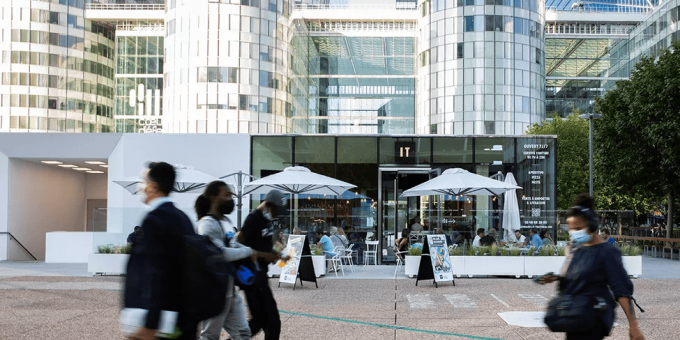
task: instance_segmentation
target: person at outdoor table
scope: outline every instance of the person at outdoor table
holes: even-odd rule
[[[550,235],[547,231],[548,230],[542,230],[539,232],[539,236],[542,240],[544,245],[550,245],[554,244],[554,243]]]
[[[603,241],[614,245],[616,242],[610,235],[610,233],[608,229],[604,228],[600,231],[600,236]]]
[[[420,224],[421,220],[419,216],[416,216],[414,219],[414,223],[412,224],[411,229],[413,231],[421,231],[423,230],[423,226]]]
[[[495,244],[496,244],[496,230],[493,228],[491,228],[488,235],[482,237],[479,242],[482,246],[489,246]]]
[[[536,248],[540,248],[543,246],[543,242],[541,238],[539,236],[536,230],[537,229],[531,229],[530,232],[530,246]]]
[[[396,248],[398,252],[404,252],[408,250],[409,248],[410,241],[409,236],[410,232],[409,229],[404,228],[401,234],[401,238],[395,240],[395,248]]]
[[[477,231],[477,235],[474,239],[472,243],[473,246],[475,247],[479,247],[481,238],[485,236],[485,232],[483,228],[479,228]]]
[[[445,234],[443,229],[441,228],[437,228],[435,232],[438,235],[445,235],[445,239],[448,247],[449,246],[453,244],[453,243],[449,235]]]
[[[297,227],[296,226],[293,230],[293,235],[301,235],[301,229]]]
[[[318,229],[316,232],[316,238],[320,241],[317,243],[317,247],[322,247],[324,252],[326,256],[326,258],[331,258],[336,255],[333,251],[334,250],[334,246],[332,241],[328,236],[324,235],[322,230]]]
[[[464,237],[460,232],[456,231],[452,231],[452,242],[453,244],[457,244],[459,245],[463,243],[464,239]]]
[[[134,245],[137,241],[137,240],[141,233],[141,227],[136,225],[132,233],[129,234],[127,238],[127,243],[130,245]]]
[[[644,338],[639,328],[633,304],[635,300],[633,296],[634,286],[623,266],[621,252],[614,246],[606,242],[596,235],[598,227],[598,218],[592,207],[592,197],[583,194],[575,201],[577,205],[570,209],[567,215],[567,220],[571,241],[566,250],[568,267],[564,268],[559,275],[547,275],[540,279],[542,284],[557,282],[560,294],[575,296],[582,296],[599,297],[605,300],[609,308],[602,312],[592,328],[583,330],[579,332],[566,332],[566,339],[603,339],[609,335],[614,323],[614,310],[617,301],[623,310],[629,324],[629,339],[634,340],[643,340]]]
[[[526,237],[519,231],[521,230],[516,230],[515,232],[515,236],[517,240],[515,243],[517,246],[518,247],[522,248],[526,246]]]
[[[278,229],[274,234],[273,240],[274,242],[274,250],[278,251],[279,252],[286,248],[287,244],[287,242],[283,234],[283,230],[282,229]]]
[[[336,227],[331,227],[331,236],[330,238],[333,243],[334,246],[337,247],[339,246],[345,248],[348,246],[348,242],[343,230]],[[341,234],[342,231],[342,236]]]

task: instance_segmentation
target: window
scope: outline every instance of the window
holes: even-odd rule
[[[474,32],[475,28],[475,17],[473,16],[465,16],[464,19],[464,31],[467,32]]]
[[[457,43],[457,58],[460,59],[464,58],[464,43]]]
[[[516,17],[514,19],[514,33],[517,34],[523,34],[522,30],[523,26],[522,22],[522,18]]]

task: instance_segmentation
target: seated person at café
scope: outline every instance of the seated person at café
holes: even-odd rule
[[[318,229],[315,235],[319,242],[317,243],[317,247],[322,247],[327,259],[331,258],[336,255],[333,251],[334,247],[333,243],[329,237],[323,234],[322,230]]]
[[[526,246],[526,237],[519,231],[521,230],[516,230],[515,232],[515,236],[517,240],[515,243],[516,246],[522,248]]]
[[[334,247],[341,247],[345,248],[348,246],[348,242],[346,237],[343,231],[341,235],[340,232],[341,234],[342,229],[338,229],[337,227],[331,227],[330,232],[331,230],[331,234],[330,238],[333,243]]]
[[[479,247],[481,238],[485,236],[485,232],[483,228],[479,228],[477,231],[477,235],[474,239],[472,243],[472,246]]]
[[[542,230],[539,232],[539,236],[542,240],[544,245],[553,245],[554,243],[550,235],[547,231],[548,230]]]
[[[539,236],[536,230],[537,229],[531,229],[530,232],[530,246],[532,247],[539,248],[543,246],[543,242],[541,238]]]
[[[452,231],[452,242],[453,244],[457,244],[459,245],[463,243],[465,239],[463,235],[460,232],[456,231]]]
[[[449,235],[445,234],[444,230],[441,228],[437,228],[435,232],[438,235],[445,235],[445,239],[446,239],[447,246],[451,246],[453,243]]]
[[[610,236],[610,232],[607,228],[603,228],[600,232],[600,237],[602,240],[603,241],[611,244],[615,244],[617,242]]]
[[[421,220],[419,216],[416,216],[413,221],[415,222],[411,225],[411,230],[414,231],[418,231],[418,232],[423,230],[423,226],[420,224]]]
[[[295,227],[293,230],[293,235],[301,235],[301,229],[299,227]]]
[[[492,229],[489,229],[489,234],[481,238],[479,242],[482,246],[490,246],[494,244],[496,244],[496,231],[494,228],[490,228]]]
[[[404,252],[408,251],[410,244],[410,240],[409,236],[410,234],[410,230],[405,228],[402,232],[401,234],[401,238],[395,240],[395,245],[394,249],[398,252]]]

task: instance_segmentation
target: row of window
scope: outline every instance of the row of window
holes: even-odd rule
[[[58,3],[62,5],[66,5],[72,7],[78,8],[80,9],[84,9],[84,6],[85,0],[39,0],[37,1],[45,2]]]
[[[12,29],[11,36],[12,42],[25,42],[39,44],[45,44],[69,48],[92,53],[107,58],[112,59],[114,55],[114,51],[111,47],[80,37],[49,32],[19,29]]]
[[[45,23],[64,26],[71,28],[84,29],[84,18],[62,12],[51,11],[45,10],[35,9],[31,9],[31,21],[39,23]]]
[[[538,89],[542,89],[542,77],[537,73],[528,71],[496,68],[466,68],[462,70],[450,70],[435,72],[430,75],[430,84],[432,89],[466,85],[504,85],[528,87]]]
[[[19,64],[47,66],[55,67],[86,72],[111,79],[115,77],[113,68],[97,62],[75,57],[39,52],[15,51],[3,51],[3,63],[8,62]]]
[[[283,100],[264,96],[246,95],[230,93],[223,98],[228,98],[227,103],[215,104],[197,104],[197,109],[237,110],[247,110],[255,112],[268,113],[279,115],[284,115],[287,117],[291,117],[293,111],[291,103],[287,102]]]
[[[32,73],[26,73],[6,72],[2,74],[2,85],[16,85],[42,87],[52,88],[79,92],[93,94],[108,98],[113,99],[113,88],[97,82],[91,82],[86,80],[63,76]]]
[[[77,99],[52,96],[38,95],[11,94],[7,95],[3,95],[3,103],[8,103],[8,106],[15,107],[35,108],[68,111],[107,117],[112,119],[113,115],[113,108],[93,102]]]
[[[497,5],[500,6],[506,6],[525,9],[537,13],[541,13],[545,3],[541,0],[429,0],[422,3],[421,13],[424,18],[427,15],[431,12],[433,13],[457,7],[470,6]]]
[[[464,32],[481,32],[485,31],[490,32],[505,32],[526,35],[535,38],[540,39],[543,31],[540,24],[528,19],[518,17],[497,15],[478,15],[474,16],[464,16]]]
[[[419,55],[420,63],[421,67],[436,63],[458,59],[471,58],[488,58],[509,59],[522,60],[542,65],[544,58],[544,52],[538,48],[523,44],[518,44],[506,42],[483,42],[470,42],[450,44],[443,45],[429,49]]]
[[[518,96],[497,94],[493,95],[474,94],[469,95],[448,96],[429,99],[430,110],[430,114],[473,112],[485,111],[490,112],[498,112],[509,111],[517,113],[532,113],[537,114],[536,110],[541,106],[542,101],[525,96]],[[464,120],[473,120],[473,117],[469,117]]]
[[[117,59],[117,67],[116,65],[117,74],[162,74],[163,72],[164,57],[146,56],[119,56]]]
[[[59,118],[15,116],[10,116],[10,129],[26,129],[59,132],[72,132],[95,133],[104,133],[113,132],[112,128],[106,124],[104,120],[98,123],[87,123],[80,120],[65,119]]]
[[[235,67],[198,67],[197,72],[197,82],[202,83],[206,82],[213,83],[238,83],[238,77],[239,69]]]
[[[150,55],[152,56],[157,55],[164,56],[164,37],[143,37],[125,36],[123,37],[117,37],[116,43],[118,56],[131,55]]]

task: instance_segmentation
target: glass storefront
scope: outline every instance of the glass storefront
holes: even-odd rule
[[[456,230],[470,240],[478,228],[488,229],[494,227],[505,233],[502,223],[503,207],[503,196],[438,196],[400,197],[404,191],[439,175],[449,168],[461,168],[477,174],[502,180],[511,172],[522,189],[516,191],[523,233],[532,228],[546,229],[554,235],[557,225],[555,210],[556,182],[555,178],[556,158],[556,136],[483,137],[397,136],[268,135],[252,137],[251,169],[254,176],[264,177],[280,171],[289,166],[305,166],[314,172],[354,184],[356,188],[352,189],[341,196],[297,195],[290,200],[291,215],[282,217],[279,222],[285,233],[290,233],[296,226],[314,242],[314,230],[320,229],[327,231],[333,226],[342,227],[355,249],[359,249],[359,264],[367,240],[380,240],[379,261],[385,263],[394,262],[392,247],[395,239],[399,238],[402,230],[419,220],[427,234],[441,227],[446,234]],[[258,205],[261,197],[251,197],[253,207]]]

